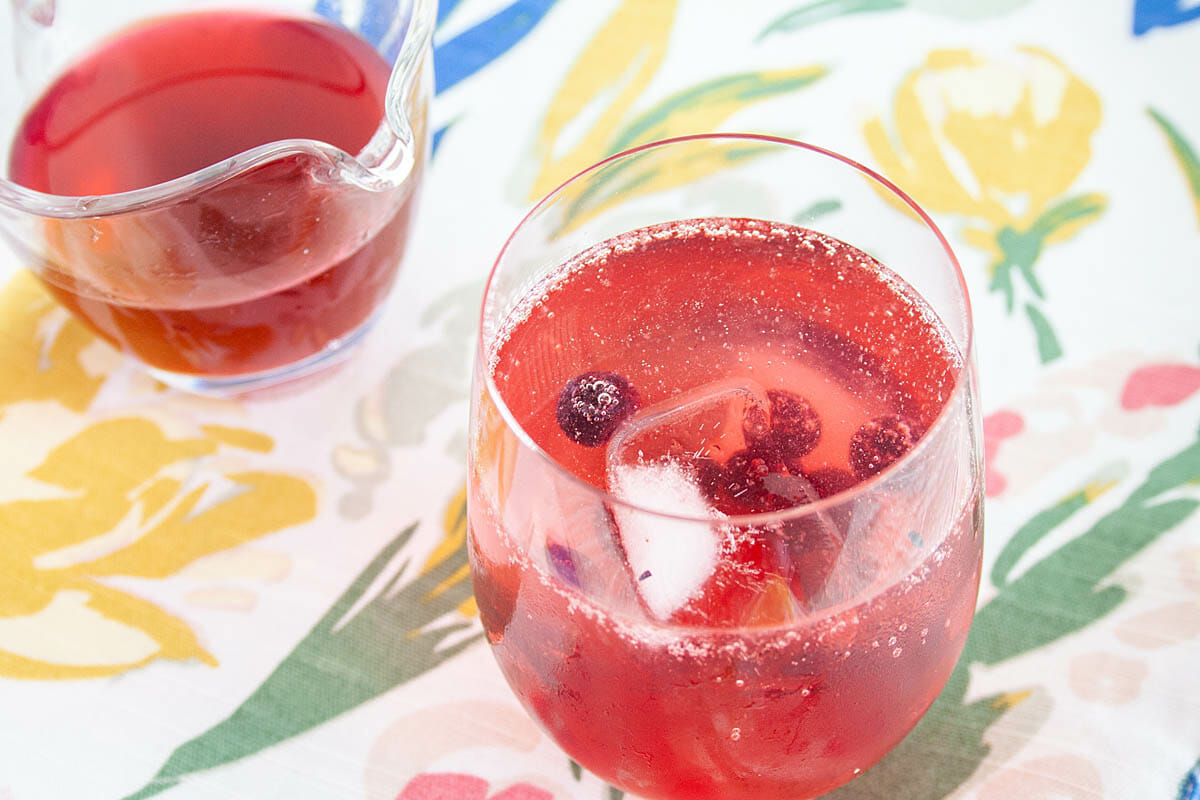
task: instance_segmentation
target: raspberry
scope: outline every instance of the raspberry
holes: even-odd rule
[[[718,509],[728,514],[741,514],[770,512],[805,504],[813,499],[807,494],[805,482],[792,475],[787,466],[772,452],[756,448],[740,450],[730,458],[721,473],[716,492],[710,492]]]
[[[852,438],[849,450],[850,464],[856,476],[861,480],[877,474],[898,460],[911,449],[920,438],[920,433],[915,426],[895,414],[874,419],[862,425]]]
[[[558,399],[556,413],[558,424],[566,436],[576,443],[590,447],[602,446],[610,439],[618,425],[636,411],[639,401],[638,394],[633,386],[625,377],[611,371],[588,371],[574,378],[565,385]]]
[[[788,459],[798,458],[808,454],[814,449],[821,436],[821,419],[807,399],[789,391],[781,390],[768,390],[767,395],[771,402],[770,432],[766,437],[758,436],[748,427],[744,427],[747,440],[753,445],[770,438],[770,447],[778,450],[781,456]]]
[[[850,488],[858,482],[854,475],[846,470],[834,467],[827,467],[803,473],[804,477],[809,481],[822,499],[842,492]]]

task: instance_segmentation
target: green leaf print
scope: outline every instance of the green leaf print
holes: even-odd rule
[[[903,8],[905,4],[904,0],[817,0],[788,12],[772,22],[757,36],[760,40],[774,33],[790,32],[841,16]]]
[[[1009,314],[1014,310],[1016,291],[1013,279],[1014,270],[1023,280],[1032,294],[1039,300],[1045,300],[1045,292],[1034,268],[1047,242],[1066,238],[1078,228],[1091,222],[1105,210],[1107,202],[1103,195],[1089,193],[1063,200],[1040,214],[1027,229],[1021,231],[1006,225],[996,233],[996,244],[1002,255],[991,267],[990,291],[1003,294]],[[1063,351],[1051,324],[1039,307],[1032,303],[1025,303],[1024,309],[1034,331],[1042,363],[1047,363],[1061,356]]]
[[[572,776],[576,782],[582,781],[584,773],[582,766],[577,762],[572,759],[568,759],[570,771]],[[609,800],[621,800],[626,796],[624,791],[610,785],[606,785],[606,795]]]
[[[910,7],[947,17],[968,20],[980,19],[1005,13],[1025,4],[1031,0],[816,0],[793,10],[776,19],[756,37],[760,40],[773,33],[789,32],[842,16]]]
[[[827,74],[824,67],[812,66],[795,69],[734,74],[703,82],[673,94],[638,115],[614,133],[606,148],[608,153],[616,153],[638,145],[698,130],[714,129],[731,115],[752,103],[809,86]],[[608,166],[596,174],[589,188],[576,199],[564,217],[567,224],[574,224],[608,206],[615,197],[639,191],[658,191],[684,184],[687,180],[714,172],[726,163],[752,157],[769,150],[769,146],[748,143],[744,148],[729,148],[719,157],[725,160],[718,163],[710,152],[671,157],[660,151],[649,151]]]
[[[443,646],[447,638],[472,626],[467,621],[433,625],[471,596],[465,543],[404,585],[398,585],[411,563],[407,559],[373,597],[352,616],[346,616],[411,539],[418,527],[414,523],[394,538],[355,579],[311,631],[248,698],[228,718],[177,748],[150,782],[125,800],[144,800],[174,787],[185,777],[242,759],[311,729],[382,694],[434,668],[479,641],[480,635],[470,636],[450,646]],[[450,517],[450,525],[466,527],[465,501]]]
[[[1043,364],[1048,363],[1062,356],[1063,350],[1048,320],[1040,310],[1030,302],[1025,305],[1026,314],[1030,321],[1034,331],[1040,360]]]
[[[707,115],[709,109],[727,108],[731,111],[775,95],[804,88],[827,75],[823,67],[810,67],[776,72],[753,72],[728,75],[698,84],[671,95],[636,117],[615,136],[611,148],[612,152],[620,152],[641,143],[658,140],[671,135],[673,119],[697,112]]]
[[[1177,128],[1160,112],[1150,107],[1147,111],[1153,120],[1163,132],[1183,172],[1186,179],[1195,204],[1198,223],[1200,223],[1200,157],[1192,146]]]
[[[799,225],[804,225],[814,220],[819,217],[841,210],[842,206],[841,201],[835,198],[829,198],[815,202],[810,206],[799,212],[793,216],[793,222]]]
[[[1008,540],[995,561],[990,576],[991,581],[995,587],[1004,587],[1013,568],[1022,556],[1046,535],[1064,522],[1077,511],[1085,507],[1088,503],[1086,490],[1080,490],[1073,493],[1058,503],[1038,513],[1014,533]]]
[[[973,664],[995,665],[1031,652],[1096,622],[1119,604],[1127,594],[1120,585],[1103,585],[1122,564],[1194,513],[1200,501],[1180,498],[1161,500],[1163,495],[1200,479],[1200,439],[1157,465],[1120,506],[1103,516],[1083,533],[1044,557],[1014,578],[1012,573],[1020,558],[1044,537],[1102,494],[1089,485],[1037,514],[1024,524],[1003,548],[990,575],[997,594],[976,613],[966,648],[945,688],[913,731],[875,767],[827,797],[839,800],[865,800],[869,798],[930,799],[947,797],[973,774],[990,749],[982,737],[989,726],[1030,694],[1025,690],[965,702]]]

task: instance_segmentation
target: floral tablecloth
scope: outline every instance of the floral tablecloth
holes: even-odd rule
[[[1200,71],[1200,8],[1194,0],[677,0],[442,0],[437,38],[436,148],[409,259],[384,317],[358,358],[330,379],[294,392],[235,402],[166,391],[68,317],[9,256],[0,271],[0,800],[120,798],[344,800],[610,800],[621,795],[574,765],[520,711],[482,642],[466,566],[463,487],[468,363],[482,281],[505,236],[535,199],[576,170],[627,145],[700,130],[753,130],[805,139],[843,152],[885,172],[934,214],[961,258],[974,300],[983,388],[988,476],[985,577],[970,643],[949,685],[918,729],[884,762],[835,795],[847,798],[1200,798]],[[352,4],[321,2],[316,10],[353,19]]]

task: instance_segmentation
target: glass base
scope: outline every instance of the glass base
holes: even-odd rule
[[[378,309],[355,329],[344,336],[330,341],[319,351],[299,361],[259,372],[236,375],[200,375],[172,372],[146,366],[147,371],[152,377],[173,388],[195,393],[220,396],[236,396],[254,393],[267,389],[275,389],[316,375],[345,362],[362,342],[379,317],[382,309]]]

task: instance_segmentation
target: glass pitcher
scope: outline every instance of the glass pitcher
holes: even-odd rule
[[[9,152],[0,174],[0,238],[64,306],[115,346],[141,361],[155,377],[169,384],[194,391],[241,392],[297,378],[341,360],[369,328],[395,278],[404,250],[429,150],[428,112],[432,89],[432,37],[437,0],[366,0],[353,4],[319,0],[277,0],[245,5],[221,1],[95,3],[90,0],[12,0],[12,54],[5,85],[0,85],[0,133]],[[17,177],[17,135],[50,147],[69,141],[49,123],[32,135],[29,109],[41,98],[79,81],[77,67],[113,37],[138,36],[185,13],[219,26],[207,12],[260,15],[269,22],[336,28],[383,58],[377,69],[383,94],[381,119],[364,122],[366,145],[351,153],[322,140],[295,138],[257,144],[166,180],[100,192],[81,182],[76,192],[40,191]],[[213,70],[243,70],[237,48],[208,47],[202,37],[196,58],[211,60]],[[288,57],[321,69],[327,56],[299,41]],[[96,157],[98,174],[128,167],[130,162]],[[288,97],[267,94],[269,102],[287,103]],[[209,92],[202,102],[229,102]],[[135,46],[121,38],[119,53]],[[162,124],[180,124],[163,113]],[[125,152],[138,153],[136,140]]]

